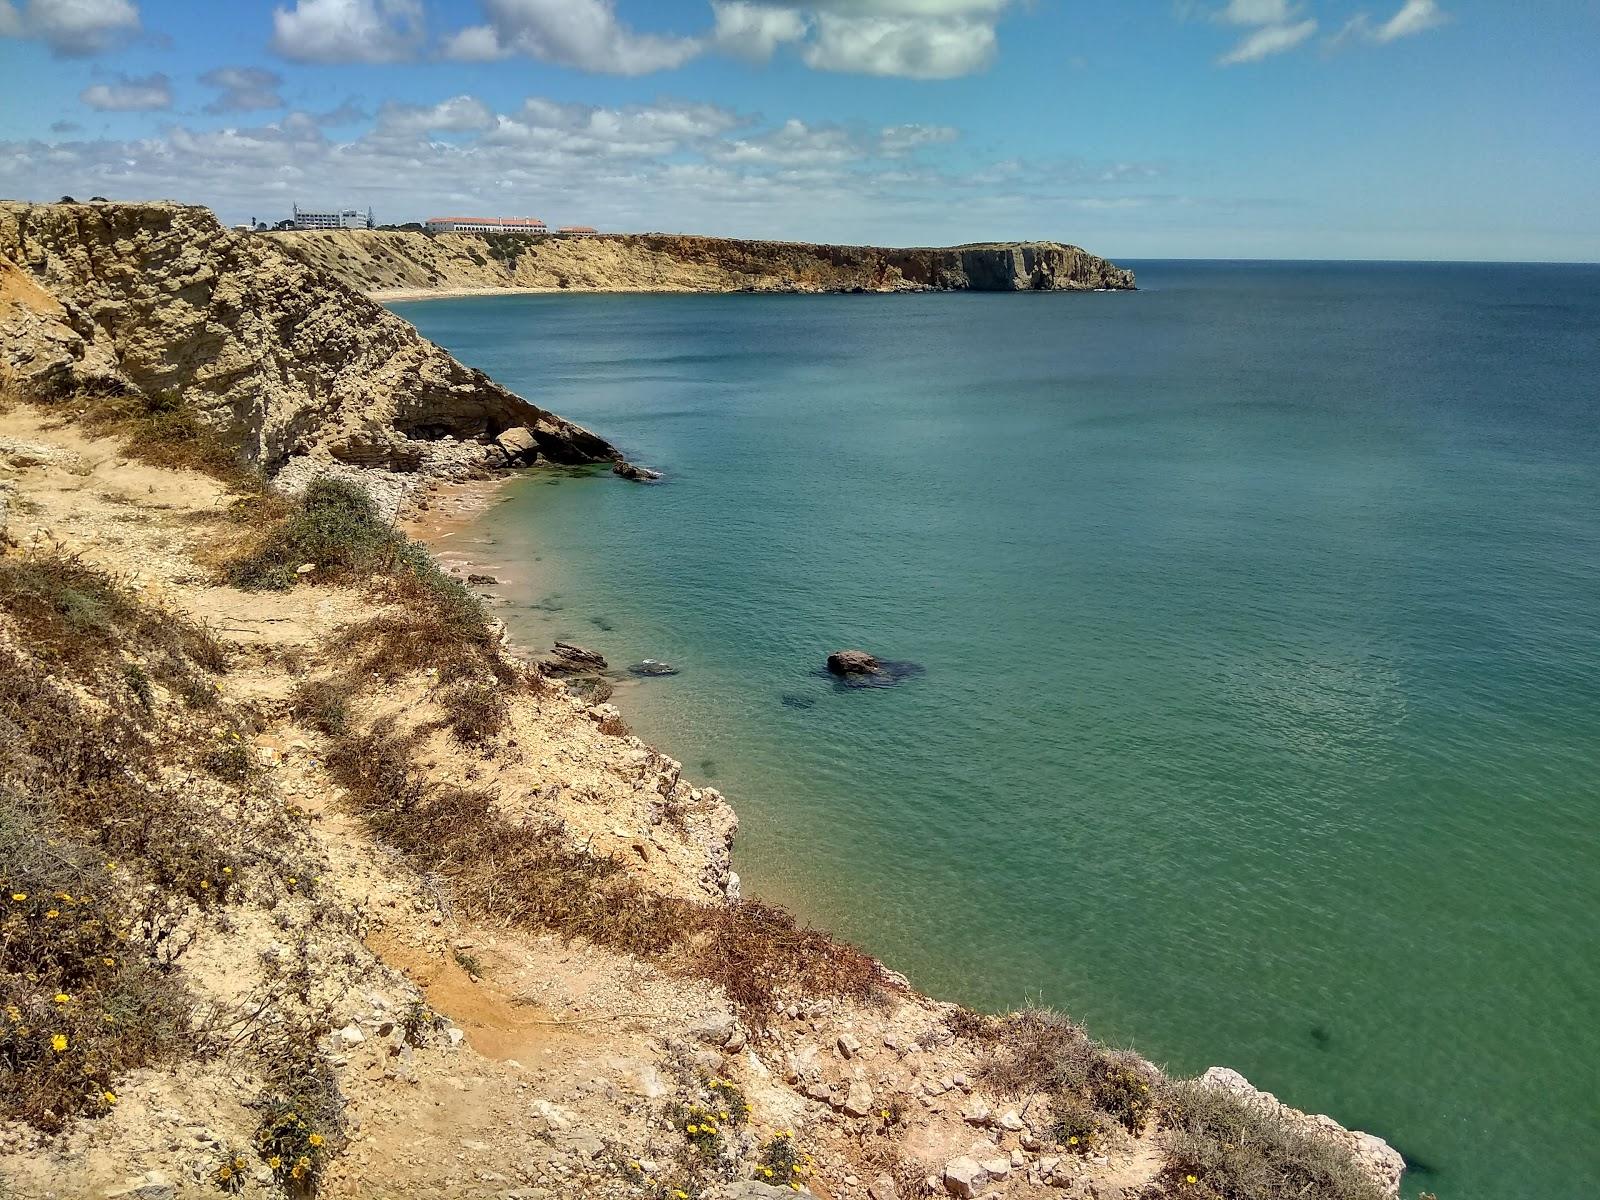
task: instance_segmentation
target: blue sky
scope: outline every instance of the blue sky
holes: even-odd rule
[[[1576,0],[761,0],[0,0],[0,196],[174,198],[211,205],[226,221],[286,216],[291,204],[373,206],[380,220],[403,221],[441,212],[525,216],[610,228],[909,244],[1034,237],[1073,241],[1110,256],[1600,260],[1600,4]]]

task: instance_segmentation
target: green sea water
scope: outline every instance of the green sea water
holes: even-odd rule
[[[669,659],[681,675],[618,685],[629,724],[729,795],[743,818],[735,863],[749,887],[862,944],[936,994],[995,1009],[1041,999],[1184,1073],[1226,1063],[1292,1103],[1388,1137],[1413,1163],[1407,1186],[1453,1200],[1600,1196],[1600,268],[1144,262],[1137,294],[859,297],[527,296],[395,305],[426,334],[523,394],[597,430],[668,476],[662,484],[528,476],[454,545],[499,577],[503,616],[527,644],[572,639],[623,663]],[[895,688],[843,691],[817,671],[827,651],[850,645],[923,666]]]

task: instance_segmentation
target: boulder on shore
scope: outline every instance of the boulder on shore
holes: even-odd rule
[[[572,644],[557,641],[553,647],[553,654],[560,660],[576,668],[590,668],[604,670],[607,665],[606,659],[600,654]]]
[[[831,652],[827,659],[827,669],[833,674],[842,676],[876,674],[882,669],[878,658],[862,650],[847,649]]]

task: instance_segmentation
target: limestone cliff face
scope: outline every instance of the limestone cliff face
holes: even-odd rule
[[[108,203],[43,205],[0,203],[0,387],[45,396],[83,389],[175,394],[240,441],[244,454],[276,472],[293,457],[446,474],[480,462],[528,461],[537,456],[560,462],[608,461],[620,457],[604,439],[527,402],[422,338],[410,325],[271,239],[224,230],[207,209],[177,205]],[[492,443],[497,434],[523,428],[521,456]]]
[[[942,249],[892,249],[651,234],[568,238],[357,230],[353,231],[297,231],[266,235],[294,254],[365,292],[506,288],[518,287],[580,290],[724,292],[747,290],[785,292],[965,290],[990,291],[1132,289],[1134,274],[1074,246],[1046,242],[973,245]]]

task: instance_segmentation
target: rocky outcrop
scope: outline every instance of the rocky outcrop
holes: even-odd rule
[[[458,474],[475,466],[614,461],[621,457],[605,440],[510,392],[421,337],[410,325],[272,239],[225,230],[205,208],[165,204],[0,204],[0,388],[45,397],[85,390],[177,397],[239,445],[243,456],[276,473],[293,458],[434,475]]]
[[[261,236],[355,287],[373,294],[518,288],[586,291],[781,292],[886,292],[934,290],[1073,291],[1134,288],[1134,274],[1075,246],[1051,242],[977,244],[948,248],[880,248],[658,234],[620,235],[575,238],[348,230],[344,231],[294,231]]]

